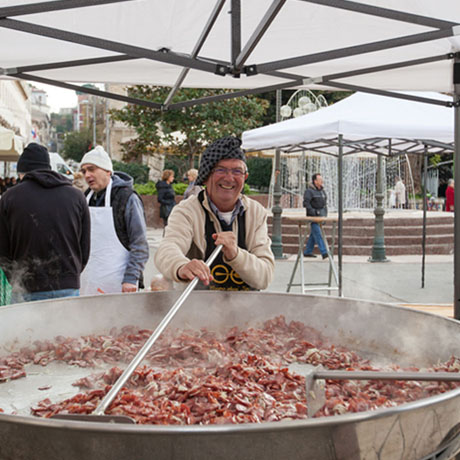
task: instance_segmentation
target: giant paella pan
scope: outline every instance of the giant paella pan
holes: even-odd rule
[[[154,415],[137,413],[138,421],[153,418],[153,422],[130,425],[46,418],[51,412],[75,406],[74,396],[95,382],[107,387],[113,382],[114,365],[125,368],[126,362],[102,362],[94,350],[85,349],[87,337],[101,337],[103,353],[121,357],[110,338],[123,332],[128,342],[134,342],[156,327],[176,299],[177,292],[158,292],[61,299],[0,307],[0,382],[4,376],[0,387],[0,459],[9,459],[98,459],[274,459],[404,459],[449,458],[459,450],[460,414],[460,390],[454,385],[435,388],[414,383],[407,387],[401,384],[393,395],[400,401],[396,406],[381,385],[380,407],[361,406],[350,411],[352,398],[343,398],[339,393],[315,417],[306,415],[305,395],[299,396],[304,384],[300,377],[290,375],[282,362],[320,355],[315,339],[327,345],[325,353],[330,357],[343,356],[347,361],[345,368],[361,363],[367,366],[426,369],[450,363],[456,372],[460,324],[453,320],[383,304],[339,298],[269,293],[194,292],[174,319],[161,343],[155,345],[145,367],[135,375],[137,379],[148,378],[149,395],[166,396],[159,386],[162,375],[168,385],[174,380],[175,402],[165,401],[175,410],[173,418],[163,404]],[[177,402],[177,396],[185,387],[189,396],[193,393],[184,375],[177,372],[193,356],[189,372],[209,384],[227,373],[244,384],[249,374],[238,375],[256,364],[271,376],[265,376],[264,399],[257,396],[258,412],[242,397],[234,404],[239,413],[217,409],[216,400],[231,397],[232,388],[212,388],[205,398],[215,398],[212,408],[189,414],[191,405]],[[8,379],[8,360],[35,350],[33,358],[23,361],[24,367],[11,365]],[[276,349],[284,333],[292,334],[284,341],[279,363],[267,350],[273,344]],[[84,361],[63,346],[78,343],[88,359]],[[193,342],[178,351],[175,335],[193,337]],[[238,349],[239,364],[229,363],[224,350]],[[204,348],[214,367],[195,361]],[[136,399],[142,403],[143,392],[129,393],[131,407],[136,407]],[[297,400],[292,404],[280,390],[288,388]],[[274,408],[287,407],[287,416],[267,407],[272,400]],[[72,356],[66,363],[55,359],[59,353]],[[411,390],[420,396],[411,399]],[[399,398],[404,392],[408,400]]]

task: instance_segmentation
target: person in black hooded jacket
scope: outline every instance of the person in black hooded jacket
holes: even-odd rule
[[[158,195],[157,198],[160,205],[160,216],[164,222],[164,226],[167,226],[168,218],[172,210],[175,205],[175,193],[173,188],[171,184],[174,180],[174,170],[165,169],[162,174],[161,180],[157,182],[156,186]]]
[[[12,302],[39,300],[58,297],[74,296],[79,294],[80,276],[88,260],[90,249],[90,220],[88,206],[82,193],[72,186],[72,182],[60,174],[51,170],[49,155],[46,148],[36,143],[31,143],[24,150],[17,163],[17,169],[21,182],[3,194],[0,200],[0,265],[13,288]]]

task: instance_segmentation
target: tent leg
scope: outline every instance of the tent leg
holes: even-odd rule
[[[423,167],[423,220],[422,243],[422,269],[421,288],[425,288],[425,269],[426,247],[426,236],[427,214],[427,180],[428,158],[428,150],[426,144],[424,148]]]
[[[338,205],[338,293],[339,297],[343,297],[342,286],[342,262],[343,240],[343,136],[340,134],[338,137]]]

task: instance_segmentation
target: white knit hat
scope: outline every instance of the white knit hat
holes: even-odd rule
[[[92,150],[86,153],[83,157],[80,163],[80,167],[84,164],[92,164],[102,169],[109,171],[113,173],[113,169],[112,160],[102,146],[98,145]]]

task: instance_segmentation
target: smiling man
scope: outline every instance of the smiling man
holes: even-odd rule
[[[190,281],[197,275],[201,281],[201,288],[217,290],[256,290],[265,289],[271,281],[274,273],[274,257],[270,248],[271,242],[268,236],[266,211],[259,203],[241,194],[248,175],[244,152],[241,148],[241,141],[233,136],[226,136],[209,145],[202,156],[196,185],[204,185],[205,189],[197,195],[184,200],[174,208],[169,218],[164,237],[155,256],[156,266],[166,278],[176,281]],[[210,268],[204,263],[218,244],[223,244],[223,249]]]

